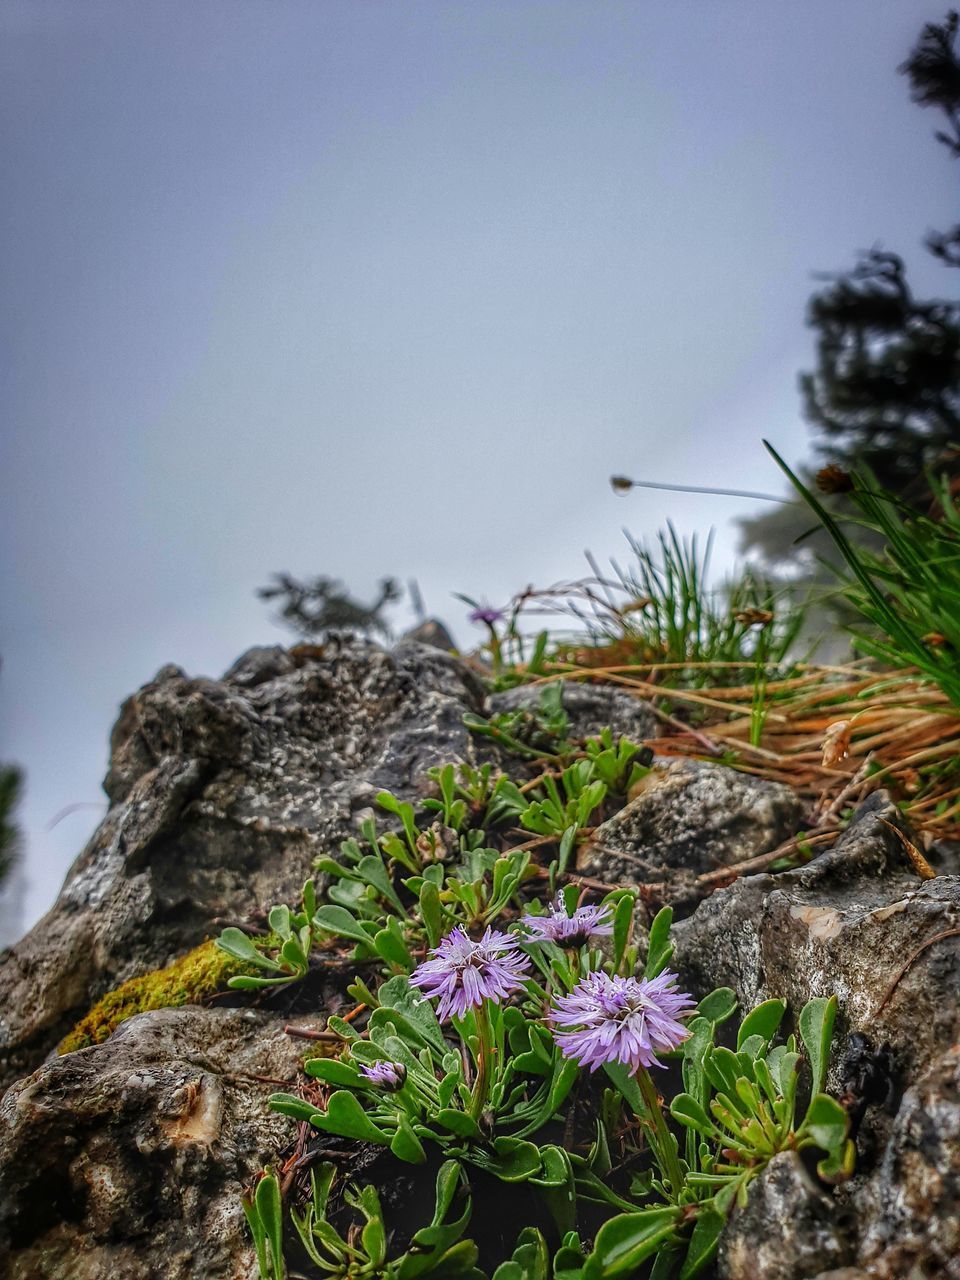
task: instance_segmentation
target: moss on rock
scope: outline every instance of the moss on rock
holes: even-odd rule
[[[161,1008],[177,1007],[198,1002],[205,997],[226,988],[229,979],[235,975],[252,972],[250,968],[217,947],[210,939],[164,968],[130,979],[102,997],[64,1039],[57,1049],[60,1055],[105,1042],[122,1022],[137,1014]]]

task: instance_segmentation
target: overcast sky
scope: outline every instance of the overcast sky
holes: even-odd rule
[[[733,556],[732,501],[609,492],[610,473],[776,491],[780,484],[758,441],[767,435],[795,460],[808,450],[794,384],[812,349],[803,319],[813,271],[848,265],[855,250],[878,243],[904,251],[928,288],[939,285],[918,247],[924,231],[954,217],[955,173],[895,69],[938,6],[910,0],[632,0],[628,3],[274,0],[0,3],[0,356],[2,573],[0,755],[27,768],[28,922],[47,908],[98,816],[109,729],[121,699],[169,661],[216,676],[247,646],[283,638],[253,591],[276,569],[341,576],[362,596],[385,574],[417,578],[429,607],[469,640],[456,589],[501,602],[517,588],[581,573],[583,548],[622,556],[621,525],[649,535],[670,515],[684,531],[721,526],[721,557]]]

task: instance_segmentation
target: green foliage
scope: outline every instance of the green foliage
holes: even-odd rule
[[[20,833],[13,816],[19,799],[22,785],[22,775],[19,769],[4,764],[0,769],[0,886],[4,882],[19,857]]]
[[[714,1210],[724,1214],[736,1203],[744,1203],[749,1183],[777,1152],[817,1147],[824,1153],[817,1170],[824,1179],[839,1181],[850,1174],[855,1150],[848,1137],[849,1120],[842,1106],[822,1092],[836,1008],[836,997],[811,1001],[801,1011],[799,1023],[811,1076],[810,1100],[799,1126],[795,1121],[801,1060],[794,1035],[778,1046],[772,1043],[787,1007],[781,1000],[766,1001],[745,1018],[738,1033],[736,1052],[714,1044],[715,1024],[699,1016],[691,1025],[691,1036],[682,1049],[685,1091],[672,1100],[671,1115],[689,1131],[687,1147],[688,1185],[711,1192]]]
[[[541,1128],[559,1110],[577,1075],[576,1068],[561,1056],[548,1031],[514,1007],[476,1010],[454,1024],[460,1047],[450,1046],[429,1003],[412,990],[402,976],[387,981],[377,992],[378,1006],[371,1014],[365,1035],[360,1036],[339,1020],[331,1020],[331,1029],[344,1036],[348,1047],[340,1059],[319,1058],[306,1062],[305,1071],[335,1090],[323,1108],[289,1094],[275,1093],[270,1100],[273,1109],[332,1134],[389,1147],[400,1160],[418,1165],[426,1159],[424,1140],[438,1146],[448,1154],[471,1162],[508,1181],[551,1178],[558,1148],[536,1146],[521,1139]],[[359,1067],[385,1061],[400,1065],[406,1071],[402,1086],[387,1091],[365,1079]],[[493,1048],[494,1071],[486,1075],[479,1069],[485,1034]],[[475,1064],[472,1082],[467,1075],[467,1062]]]
[[[877,534],[882,541],[882,550],[874,552],[849,536],[844,525],[792,471],[768,444],[767,448],[813,510],[843,558],[846,570],[841,572],[844,594],[855,610],[861,625],[852,628],[858,648],[897,667],[914,666],[940,687],[953,704],[960,707],[960,511],[946,483],[930,480],[944,514],[939,521],[912,510],[869,475],[852,474],[849,496],[859,514],[859,525]]]
[[[283,1280],[286,1275],[283,1253],[283,1213],[279,1180],[273,1168],[268,1165],[252,1196],[243,1195],[241,1203],[254,1243],[261,1280]]]
[[[559,838],[570,828],[579,829],[588,826],[592,814],[603,802],[607,794],[607,785],[596,776],[597,768],[595,761],[588,758],[574,763],[561,772],[558,783],[551,774],[546,774],[533,799],[520,815],[520,823],[530,831]]]
[[[782,594],[748,568],[717,591],[710,586],[711,533],[702,552],[695,536],[683,540],[671,523],[658,536],[655,550],[629,537],[636,564],[627,570],[616,569],[620,585],[633,605],[621,612],[624,637],[634,640],[641,661],[661,662],[674,668],[663,673],[665,682],[700,685],[732,678],[723,671],[723,664],[742,664],[755,658],[762,647],[765,662],[784,663],[802,625],[804,611],[793,601],[784,609]],[[739,680],[742,673],[734,671],[733,679]]]
[[[611,728],[604,728],[598,736],[584,740],[584,749],[593,770],[593,775],[612,793],[627,794],[632,786],[650,772],[649,761],[652,753],[622,735],[615,743]]]
[[[567,736],[569,719],[563,707],[563,688],[561,682],[553,681],[542,686],[537,705],[533,707],[526,706],[494,715],[488,719],[469,713],[464,716],[464,722],[473,732],[487,736],[518,755],[539,759],[554,759],[568,747]]]
[[[449,1277],[465,1277],[469,1280],[482,1280],[482,1273],[476,1270],[477,1250],[473,1242],[462,1238],[471,1216],[471,1201],[467,1194],[459,1217],[452,1217],[454,1202],[463,1182],[459,1164],[453,1160],[443,1163],[437,1175],[434,1213],[430,1223],[413,1233],[409,1246],[399,1257],[389,1258],[389,1234],[376,1188],[371,1185],[345,1188],[344,1200],[357,1213],[363,1224],[351,1228],[346,1239],[328,1220],[327,1209],[336,1168],[327,1162],[311,1170],[311,1196],[303,1212],[292,1211],[293,1224],[308,1256],[332,1280],[421,1280],[445,1280]],[[261,1270],[262,1280],[273,1280],[272,1273]]]
[[[618,888],[602,899],[614,927],[608,945],[566,948],[519,930],[518,940],[534,965],[511,1003],[484,1002],[442,1027],[431,1005],[408,981],[416,962],[457,924],[475,932],[490,924],[512,928],[519,911],[542,912],[529,887],[544,880],[553,894],[579,834],[614,795],[622,798],[646,767],[640,747],[605,730],[578,748],[564,739],[555,764],[523,791],[488,767],[441,765],[432,774],[438,792],[424,808],[437,821],[424,829],[413,806],[383,792],[377,800],[396,828],[382,833],[371,820],[332,857],[318,859],[324,891],[308,880],[299,909],[272,907],[265,939],[227,928],[218,941],[220,950],[246,967],[232,985],[255,990],[286,985],[309,974],[315,950],[347,945],[355,961],[372,964],[371,986],[357,976],[349,990],[366,1008],[365,1022],[329,1017],[327,1031],[340,1040],[336,1054],[308,1059],[304,1067],[314,1086],[271,1096],[271,1108],[341,1142],[373,1145],[413,1169],[441,1158],[434,1218],[396,1258],[374,1188],[343,1188],[342,1201],[360,1220],[344,1232],[330,1221],[333,1166],[315,1167],[305,1208],[291,1208],[293,1225],[310,1259],[332,1277],[397,1280],[463,1275],[479,1280],[476,1246],[467,1238],[469,1199],[454,1211],[455,1190],[483,1172],[538,1199],[562,1243],[551,1256],[545,1235],[529,1226],[493,1273],[497,1280],[626,1280],[648,1266],[652,1280],[692,1280],[711,1264],[726,1217],[773,1155],[782,1150],[817,1150],[820,1178],[834,1182],[849,1175],[853,1151],[844,1110],[823,1092],[836,1000],[811,1001],[799,1014],[800,1051],[795,1037],[775,1043],[786,1005],[768,1000],[742,1019],[734,1050],[718,1042],[718,1028],[734,1014],[737,999],[725,988],[705,995],[689,1025],[690,1037],[673,1055],[680,1063],[684,1089],[665,1107],[648,1072],[607,1063],[605,1090],[560,1052],[545,1014],[555,992],[570,992],[590,970],[653,979],[670,964],[672,911],[665,907],[650,924],[644,954],[635,924],[636,892]],[[283,1219],[276,1176],[268,1172],[245,1205],[263,1280],[281,1280]],[[545,867],[533,865],[530,848],[498,848],[498,833],[483,826],[493,812],[501,825],[517,822],[554,842],[555,858]],[[594,1140],[567,1151],[558,1137],[573,1090],[591,1091]],[[582,1248],[577,1230],[586,1203],[601,1217],[590,1248]],[[561,903],[572,914],[582,891],[572,882],[560,888]],[[633,1180],[612,1181],[616,1168],[637,1166]],[[386,1079],[365,1074],[379,1063],[394,1067]],[[797,1114],[803,1070],[809,1104]],[[559,699],[548,704],[557,727]]]

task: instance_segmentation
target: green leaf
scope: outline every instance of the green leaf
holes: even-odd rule
[[[369,946],[371,942],[370,934],[364,930],[355,917],[343,907],[331,905],[324,905],[319,908],[314,917],[314,925],[318,930],[347,938]]]
[[[635,895],[627,893],[620,897],[614,905],[613,916],[613,937],[612,935],[614,973],[618,973],[623,959],[624,952],[631,936],[633,916],[635,905]]]
[[[699,1210],[688,1248],[686,1257],[678,1280],[694,1280],[709,1264],[713,1260],[726,1219],[724,1215],[704,1205]]]
[[[554,1256],[553,1265],[553,1272],[554,1280],[582,1280],[583,1253],[578,1247],[561,1247]]]
[[[443,1221],[453,1201],[461,1176],[461,1166],[457,1160],[448,1160],[443,1163],[438,1172],[436,1180],[435,1203],[434,1214],[431,1225],[437,1225]]]
[[[542,1164],[539,1149],[535,1144],[521,1139],[510,1137],[496,1137],[493,1142],[494,1158],[491,1163],[491,1169],[502,1181],[513,1182],[526,1181],[541,1170]]]
[[[853,1141],[847,1139],[817,1163],[817,1173],[824,1181],[834,1184],[842,1182],[852,1176],[854,1170],[856,1158],[856,1147]]]
[[[286,905],[274,905],[268,913],[268,927],[281,938],[285,939],[289,937],[291,933],[290,910]]]
[[[743,1019],[738,1033],[737,1044],[738,1050],[750,1036],[760,1035],[767,1044],[772,1040],[783,1018],[786,1008],[786,1002],[779,999],[770,999],[757,1006]]]
[[[526,1227],[521,1231],[511,1260],[501,1264],[493,1274],[493,1280],[548,1280],[550,1256],[543,1236],[540,1231],[532,1227]]]
[[[400,1115],[398,1127],[390,1143],[390,1150],[399,1159],[412,1164],[423,1164],[427,1158],[423,1147],[406,1116]]]
[[[360,1074],[354,1066],[337,1058],[313,1058],[306,1061],[303,1068],[307,1075],[331,1084],[351,1088],[358,1087],[361,1082]]]
[[[308,1102],[301,1098],[286,1093],[278,1092],[269,1096],[268,1103],[271,1109],[298,1121],[310,1123],[317,1111],[316,1104]]]
[[[646,1114],[646,1107],[641,1093],[633,1074],[620,1061],[604,1063],[604,1070],[636,1115],[641,1116]]]
[[[730,988],[722,987],[714,990],[701,1000],[697,1008],[697,1015],[717,1024],[724,1022],[735,1012],[738,1002],[736,995]]]
[[[782,1096],[787,1097],[795,1085],[797,1068],[799,1061],[799,1054],[790,1051],[786,1046],[775,1046],[766,1057],[766,1064],[777,1088]]]
[[[570,826],[564,830],[560,840],[558,852],[557,873],[561,875],[565,873],[575,846],[577,830],[575,826]]]
[[[830,1048],[837,1008],[837,996],[819,998],[809,1001],[800,1012],[799,1019],[800,1036],[807,1051],[813,1078],[811,1092],[816,1095],[822,1092],[826,1078]]]
[[[221,949],[235,958],[247,963],[275,972],[279,971],[281,967],[278,963],[258,950],[248,936],[240,929],[232,926],[224,929],[216,940],[216,945]]]
[[[714,1136],[717,1132],[716,1127],[698,1100],[686,1093],[681,1093],[674,1098],[670,1106],[670,1112],[672,1116],[687,1128],[692,1128],[708,1136]]]
[[[671,1237],[679,1220],[681,1211],[675,1208],[654,1208],[632,1213],[621,1214],[607,1221],[600,1229],[596,1237],[593,1250],[586,1261],[583,1270],[583,1280],[617,1280],[634,1276],[640,1265],[657,1251],[661,1244]]]
[[[571,1167],[569,1157],[563,1149],[555,1145],[549,1144],[540,1148],[540,1155],[542,1166],[540,1175],[531,1179],[535,1184],[546,1187],[559,1187],[567,1184],[571,1177]]]
[[[846,1138],[849,1125],[848,1112],[834,1099],[822,1093],[814,1096],[810,1103],[800,1132],[808,1136],[820,1147],[827,1152],[838,1150]]]
[[[413,961],[396,917],[391,917],[388,921],[387,927],[379,930],[373,938],[373,945],[375,952],[390,964],[409,972],[414,966]]]
[[[267,1250],[267,1240],[266,1231],[255,1206],[252,1200],[245,1195],[241,1197],[242,1208],[252,1237],[257,1258],[260,1280],[273,1280],[274,1273]]]
[[[397,910],[398,914],[405,915],[403,906],[393,886],[381,856],[370,854],[361,858],[357,866],[357,873]]]
[[[476,1121],[466,1112],[450,1108],[444,1108],[437,1111],[432,1117],[433,1121],[449,1132],[458,1136],[478,1141],[482,1140],[483,1134]]]
[[[369,1027],[374,1031],[381,1022],[395,1014],[398,1027],[442,1055],[446,1052],[447,1047],[441,1028],[431,1004],[409,985],[406,975],[397,975],[381,985],[376,994],[381,1006],[371,1017]]]
[[[282,959],[297,975],[304,975],[308,969],[308,959],[297,937],[291,936],[283,944],[280,954]]]
[[[442,935],[442,914],[439,893],[436,885],[429,880],[424,879],[419,890],[419,909],[427,935],[427,939],[430,947],[436,947]]]
[[[270,1169],[257,1185],[254,1195],[254,1206],[264,1229],[276,1274],[279,1278],[284,1272],[282,1239],[283,1235],[283,1215],[279,1179]]]
[[[657,977],[667,965],[673,954],[674,949],[669,939],[673,916],[672,907],[664,907],[656,915],[650,926],[647,959],[643,975],[648,979]]]
[[[388,1136],[372,1122],[362,1108],[354,1094],[340,1089],[331,1095],[325,1112],[316,1111],[309,1119],[312,1125],[325,1131],[367,1142],[382,1144],[388,1143]]]
[[[244,990],[260,990],[268,987],[284,985],[296,980],[301,975],[285,973],[280,976],[273,978],[264,978],[248,975],[236,975],[228,980],[228,986],[233,989]]]

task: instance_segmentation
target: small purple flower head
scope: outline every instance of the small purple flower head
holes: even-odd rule
[[[693,1013],[695,1004],[690,996],[677,989],[677,974],[665,971],[652,980],[611,976],[603,972],[592,972],[581,980],[570,994],[556,999],[550,1017],[554,1037],[563,1054],[594,1071],[605,1063],[620,1062],[635,1072],[641,1067],[662,1066],[655,1054],[676,1049],[690,1034],[679,1020]]]
[[[380,1061],[370,1065],[362,1064],[359,1069],[361,1076],[372,1085],[387,1091],[396,1091],[402,1087],[406,1079],[406,1067],[402,1064],[389,1061]]]
[[[488,605],[483,605],[475,608],[468,614],[468,620],[473,623],[482,624],[492,626],[498,622],[502,621],[505,616],[503,611]]]
[[[530,960],[519,950],[517,940],[511,935],[488,928],[480,940],[474,942],[459,925],[433,949],[430,958],[417,967],[410,979],[411,985],[422,989],[428,998],[438,998],[437,1016],[442,1022],[453,1015],[460,1017],[470,1008],[479,1006],[485,999],[497,1003],[521,988]]]
[[[572,914],[568,914],[563,895],[558,893],[556,900],[542,916],[524,915],[520,922],[533,936],[532,941],[539,942],[550,941],[564,948],[577,948],[597,938],[609,936],[614,932],[610,909],[606,906],[585,905],[576,908]]]

